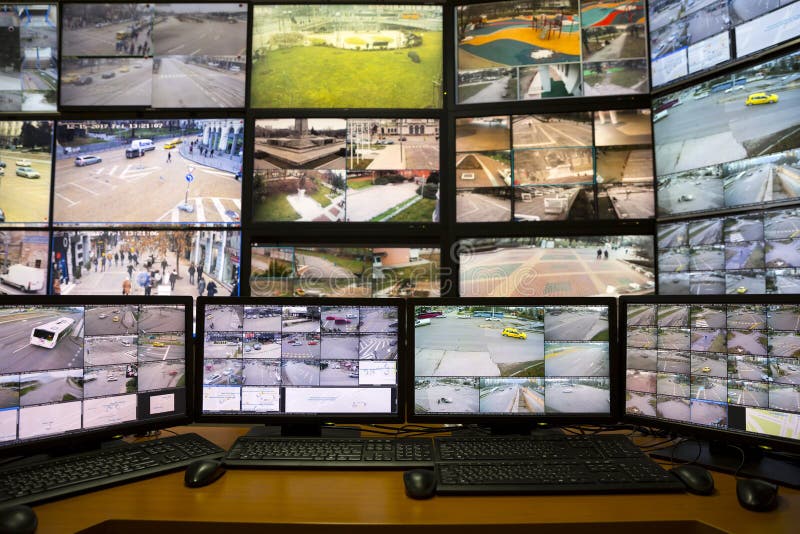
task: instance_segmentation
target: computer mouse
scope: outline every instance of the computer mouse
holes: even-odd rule
[[[222,461],[210,459],[196,460],[187,466],[184,479],[185,485],[192,488],[202,487],[210,484],[217,480],[224,474],[226,470]]]
[[[436,488],[436,475],[434,471],[423,469],[416,469],[407,471],[403,475],[403,479],[406,493],[410,498],[417,499],[428,499],[434,496]]]
[[[769,511],[777,507],[778,501],[778,485],[759,479],[737,479],[737,497],[740,505],[748,510],[761,512],[765,511]]]
[[[0,534],[31,534],[35,532],[38,526],[38,520],[35,512],[31,507],[24,505],[14,505],[0,508]]]
[[[695,464],[683,464],[672,468],[670,472],[680,480],[685,486],[688,492],[699,495],[710,495],[714,490],[714,480],[710,472],[703,467]]]

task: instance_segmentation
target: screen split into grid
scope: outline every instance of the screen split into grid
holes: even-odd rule
[[[265,413],[270,414],[397,414],[399,409],[397,397],[399,364],[398,334],[401,318],[398,306],[306,305],[206,304],[202,364],[203,390],[201,411],[205,414]]]

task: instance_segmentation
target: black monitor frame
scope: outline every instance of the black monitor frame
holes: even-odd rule
[[[402,361],[406,354],[405,346],[406,340],[405,320],[406,306],[404,299],[394,298],[340,298],[332,297],[318,298],[296,297],[199,297],[197,301],[197,329],[195,349],[194,383],[200,385],[203,381],[203,364],[206,310],[208,306],[358,306],[372,307],[389,306],[398,308],[398,323],[397,396],[395,400],[397,413],[391,414],[358,413],[354,414],[340,413],[323,414],[267,413],[260,412],[231,414],[203,413],[202,404],[202,385],[194,389],[195,414],[194,421],[200,423],[225,423],[271,425],[278,425],[282,434],[318,435],[323,426],[331,423],[352,424],[391,423],[402,423],[404,419],[405,391],[403,386],[406,380],[406,362]]]
[[[489,298],[483,297],[451,298],[413,298],[408,300],[406,313],[408,334],[407,341],[408,379],[406,380],[407,420],[411,422],[434,424],[470,424],[487,425],[496,433],[527,433],[540,424],[562,425],[588,423],[612,423],[618,419],[617,414],[618,399],[620,391],[617,382],[620,362],[615,333],[617,332],[616,312],[617,308],[616,299],[609,297],[567,297],[563,298],[537,297],[511,298],[507,297]],[[414,408],[415,348],[414,327],[414,306],[457,306],[492,305],[536,307],[580,305],[587,306],[608,306],[609,336],[609,359],[610,409],[608,414],[509,415],[505,416],[490,414],[416,414]]]
[[[29,455],[33,453],[47,451],[59,454],[69,453],[84,448],[95,448],[102,442],[123,434],[138,434],[191,423],[193,418],[194,381],[187,379],[194,376],[191,339],[193,302],[191,297],[138,296],[50,296],[8,295],[0,299],[0,306],[60,306],[133,305],[184,305],[185,371],[186,381],[185,408],[184,413],[146,421],[136,421],[90,430],[82,430],[24,441],[13,445],[4,446],[0,445],[0,456],[9,457],[20,454]]]

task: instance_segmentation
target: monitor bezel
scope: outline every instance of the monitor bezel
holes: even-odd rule
[[[184,296],[85,296],[57,295],[53,296],[7,295],[0,299],[0,306],[84,306],[107,305],[184,305],[185,371],[185,410],[181,413],[153,420],[143,421],[138,420],[97,429],[77,431],[28,440],[5,446],[0,442],[0,456],[5,457],[20,453],[26,455],[30,453],[50,450],[60,452],[64,450],[97,443],[124,435],[140,434],[171,427],[186,425],[192,422],[194,406],[193,381],[187,378],[194,376],[193,371],[192,311],[193,307],[192,298]]]
[[[406,357],[406,335],[405,324],[406,304],[404,299],[397,298],[279,297],[199,297],[196,304],[197,308],[195,346],[194,387],[194,421],[200,423],[232,423],[266,425],[322,425],[332,423],[366,424],[375,423],[386,423],[399,424],[404,422],[406,368],[408,364],[402,360]],[[247,413],[243,412],[229,413],[203,412],[203,369],[206,308],[211,305],[272,306],[390,306],[398,308],[398,348],[396,399],[396,414],[366,413],[341,413],[319,414],[259,412]]]
[[[409,298],[406,305],[407,352],[408,368],[406,384],[406,404],[407,421],[412,422],[434,424],[460,424],[532,426],[544,423],[556,425],[590,423],[614,423],[618,418],[617,412],[619,388],[616,382],[619,372],[618,368],[620,362],[616,336],[617,328],[617,303],[614,297],[503,297],[497,298],[485,297]],[[439,306],[488,305],[492,304],[507,306],[531,306],[540,307],[564,305],[577,305],[608,306],[609,334],[609,389],[610,401],[608,414],[596,413],[524,415],[468,414],[419,414],[415,412],[414,399],[415,360],[414,333],[414,306]]]
[[[625,376],[627,365],[627,344],[623,341],[627,336],[627,310],[630,305],[645,304],[674,304],[697,305],[725,304],[754,305],[760,304],[767,305],[783,304],[796,306],[800,304],[796,295],[774,295],[733,295],[699,296],[684,295],[672,296],[659,295],[645,296],[621,296],[618,307],[619,319],[619,363],[617,381],[620,393],[617,398],[619,404],[616,408],[622,423],[661,429],[696,439],[702,439],[714,442],[739,443],[745,445],[772,448],[800,454],[800,439],[795,440],[764,434],[705,426],[699,424],[630,414],[625,412]]]

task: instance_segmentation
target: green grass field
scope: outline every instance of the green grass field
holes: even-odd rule
[[[338,256],[323,252],[303,249],[302,254],[316,257],[324,259],[339,267],[346,269],[355,275],[361,275],[369,270],[370,266],[367,261],[343,256]]]
[[[436,200],[424,198],[420,200],[388,220],[391,222],[431,222],[436,203]]]
[[[347,184],[347,188],[356,190],[365,188],[370,187],[373,185],[370,180],[348,180]]]
[[[269,51],[253,65],[251,92],[251,106],[261,108],[426,108],[441,107],[441,102],[434,98],[433,82],[442,78],[442,32],[422,32],[423,45],[409,49],[358,51],[319,46],[295,47]],[[422,60],[418,63],[412,62],[407,55],[410,50],[416,52]]]
[[[300,219],[300,215],[290,205],[285,195],[276,195],[268,198],[262,202],[255,202],[253,217],[254,221],[294,221]]]

